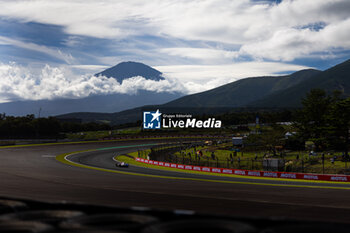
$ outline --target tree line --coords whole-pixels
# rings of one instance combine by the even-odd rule
[[[312,89],[301,101],[302,107],[291,113],[290,120],[285,119],[293,124],[288,129],[275,123],[269,124],[269,127],[262,128],[258,134],[250,134],[246,143],[252,145],[256,149],[270,150],[275,156],[277,147],[293,150],[304,150],[307,144],[310,150],[317,151],[340,151],[344,152],[344,156],[348,157],[350,142],[349,138],[350,134],[350,98],[343,98],[340,92],[336,91],[330,94],[323,90],[319,89]],[[286,134],[289,129],[289,134],[286,138]],[[277,117],[275,113],[271,115]]]
[[[277,122],[293,122],[293,129],[297,133],[288,139],[287,144],[291,149],[300,149],[305,148],[305,142],[312,141],[314,145],[314,150],[318,151],[333,150],[341,150],[348,156],[350,123],[350,98],[345,99],[341,97],[341,92],[336,92],[329,94],[323,90],[319,89],[315,89],[307,93],[306,97],[302,99],[302,108],[277,111],[272,111],[266,110],[254,112],[238,112],[228,113],[214,117],[222,120],[224,126],[237,125],[250,123],[254,123],[257,115],[262,123],[267,123],[271,125],[271,129],[263,133],[262,137],[255,135],[251,137],[252,143],[261,141],[260,145],[268,146],[273,149],[275,145],[279,144],[286,131],[282,126],[274,124]],[[86,131],[109,130],[117,128],[122,126],[114,126],[93,122],[88,123],[72,122],[63,122],[53,117],[43,118],[36,118],[32,115],[17,117],[0,114],[0,139],[31,138],[55,138],[64,137],[64,133],[73,133]],[[139,121],[136,125],[140,125]]]
[[[111,129],[111,126],[107,124],[101,124],[93,122],[88,123],[66,122],[62,122],[57,119],[53,117],[43,118],[37,118],[33,115],[21,116],[17,117],[13,116],[6,116],[6,114],[0,114],[0,138],[3,139],[26,138],[55,138],[64,137],[64,133],[72,133],[86,131],[108,130]]]
[[[297,136],[301,142],[310,141],[314,142],[314,149],[318,151],[331,150],[339,150],[344,151],[345,155],[348,156],[349,145],[350,117],[350,98],[341,98],[341,92],[337,91],[330,94],[323,90],[319,89],[312,89],[302,100],[303,107],[297,111],[295,122],[295,126],[298,132]]]

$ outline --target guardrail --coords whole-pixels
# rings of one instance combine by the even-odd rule
[[[214,167],[207,167],[181,164],[165,162],[146,159],[138,157],[134,159],[139,162],[150,164],[163,167],[175,168],[179,169],[196,171],[212,173],[221,174],[228,174],[244,176],[262,177],[271,178],[294,179],[310,180],[331,181],[346,182],[350,182],[350,176],[342,175],[315,174],[305,173],[278,172],[270,171],[243,170],[239,169],[220,168]]]

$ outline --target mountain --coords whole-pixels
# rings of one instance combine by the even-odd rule
[[[141,119],[143,111],[148,111],[158,109],[163,113],[187,113],[195,115],[210,114],[219,114],[231,111],[257,111],[263,109],[277,110],[283,108],[293,108],[301,106],[300,101],[306,94],[309,91],[314,88],[322,88],[330,93],[334,90],[341,90],[346,98],[350,96],[350,60],[348,60],[324,71],[320,71],[311,69],[303,70],[285,76],[265,77],[258,77],[242,79],[201,93],[185,96],[161,105],[145,106],[111,114],[93,113],[73,113],[58,117],[65,118],[78,118],[84,121],[102,121],[106,120],[114,124],[119,124],[133,122]]]
[[[317,74],[321,73],[321,71],[310,69],[299,71],[290,75],[282,76],[255,77],[242,79],[207,91],[191,95],[185,96],[165,104],[166,107],[180,107],[178,106],[187,107],[244,107],[250,103],[276,92],[289,88],[305,81]]]
[[[155,69],[151,67],[141,63],[128,61],[129,62],[122,62],[118,64],[99,73],[95,74],[95,76],[105,76],[109,78],[113,77],[114,78],[120,83],[125,79],[137,76],[141,76],[145,78],[146,79],[158,81],[160,80],[164,80],[163,76],[162,78],[162,73]]]
[[[278,91],[271,94],[249,104],[247,105],[250,107],[272,107],[276,108],[295,107],[301,107],[301,99],[305,97],[306,93],[315,88],[323,89],[330,93],[335,90],[340,90],[345,98],[350,96],[350,58],[349,60],[328,69],[304,81],[286,89],[282,91]]]
[[[0,113],[5,113],[8,115],[22,115],[33,114],[38,115],[40,110],[42,116],[58,115],[73,112],[108,112],[106,113],[117,112],[145,105],[156,104],[162,104],[180,97],[183,95],[179,93],[159,93],[150,91],[140,90],[135,95],[123,94],[95,95],[79,99],[61,99],[49,100],[27,101],[17,101],[0,104]],[[136,76],[141,76],[146,79],[159,80],[163,80],[162,73],[144,64],[135,62],[123,62],[95,75],[98,76],[102,75],[116,78],[120,83],[125,79]]]

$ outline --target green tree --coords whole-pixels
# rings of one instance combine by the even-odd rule
[[[331,108],[331,104],[334,102],[334,98],[328,96],[324,90],[318,89],[312,89],[306,96],[302,101],[303,108],[297,112],[297,120],[296,125],[299,131],[299,136],[303,138],[304,141],[309,140],[314,141],[317,150],[319,150],[326,147],[328,142],[327,133],[328,116],[330,112]]]
[[[276,146],[280,146],[284,147],[285,143],[285,135],[286,131],[282,126],[275,124],[268,129],[265,129],[261,130],[261,134],[253,134],[249,135],[248,140],[247,138],[249,144],[254,144],[257,149],[259,148],[267,151],[271,153],[275,156],[277,155]]]
[[[332,110],[329,118],[329,122],[331,126],[331,134],[333,140],[333,144],[338,145],[345,153],[346,157],[348,157],[349,147],[349,143],[350,143],[349,139],[350,133],[349,135],[350,127],[350,98],[347,98],[347,99],[339,101],[332,106]]]

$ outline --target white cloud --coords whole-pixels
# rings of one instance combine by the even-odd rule
[[[48,46],[39,45],[32,43],[25,42],[18,40],[17,40],[2,36],[0,36],[0,44],[6,45],[10,45],[25,49],[26,49],[42,53],[58,59],[63,61],[68,64],[71,64],[74,60],[73,56],[71,54],[62,52],[61,50],[54,48],[46,47]]]
[[[126,94],[136,94],[138,90],[145,90],[157,92],[174,92],[184,90],[183,86],[179,83],[171,79],[163,80],[159,81],[149,80],[139,76],[130,78],[125,80],[120,84],[113,78],[101,77],[96,77],[92,75],[74,75],[71,71],[69,67],[51,67],[47,65],[42,69],[36,72],[30,68],[17,65],[13,63],[5,64],[0,64],[0,102],[9,102],[15,100],[36,100],[62,98],[81,98],[93,95],[99,95],[119,93]]]
[[[177,80],[186,88],[186,93],[189,94],[205,91],[243,78],[270,75],[276,75],[276,73],[283,73],[288,74],[294,71],[310,68],[310,67],[272,62],[243,62],[227,65],[195,65],[161,66],[155,66],[155,68],[163,73],[165,77]]]
[[[242,46],[239,52],[240,54],[244,55],[248,54],[257,58],[266,58],[274,60],[291,61],[299,57],[305,57],[315,52],[330,52],[336,48],[341,49],[350,49],[350,26],[350,17],[349,19],[341,22],[332,24],[319,31],[315,31],[308,28],[304,29],[295,29],[293,28],[276,31],[271,37],[265,40],[246,44]]]
[[[72,65],[69,67],[77,69],[80,71],[91,72],[96,72],[96,73],[101,71],[102,70],[106,70],[104,69],[110,68],[110,67],[103,65]]]
[[[16,99],[29,99],[80,98],[96,94],[127,93],[133,94],[138,90],[149,90],[162,92],[171,91],[178,91],[188,94],[207,90],[242,78],[293,72],[307,67],[285,63],[299,58],[310,57],[315,54],[324,59],[337,56],[339,50],[350,50],[350,0],[285,0],[279,4],[269,3],[265,1],[235,0],[154,0],[150,1],[138,0],[103,1],[85,0],[64,0],[58,1],[36,0],[22,0],[12,1],[0,0],[0,18],[25,22],[34,22],[61,26],[68,36],[62,43],[74,51],[74,47],[79,47],[85,43],[82,36],[109,39],[105,49],[108,53],[99,52],[98,57],[85,51],[77,51],[87,61],[91,58],[99,64],[113,65],[125,60],[135,60],[150,64],[159,64],[154,67],[164,73],[167,79],[158,82],[138,77],[131,78],[120,84],[114,79],[103,77],[99,78],[89,75],[76,75],[76,71],[95,73],[108,67],[94,64],[80,64],[71,54],[55,48],[28,42],[21,39],[0,35],[0,45],[4,46],[8,45],[45,54],[59,59],[72,66],[52,67],[48,66],[35,72],[32,68],[9,64],[0,64],[0,102]],[[236,62],[248,59],[252,62]],[[265,58],[276,62],[264,62]],[[175,64],[194,64],[192,65],[173,65]],[[143,40],[149,36],[153,39]]]
[[[233,58],[237,58],[237,52],[233,51],[229,51],[220,49],[202,48],[184,48],[178,47],[176,48],[165,48],[160,50],[160,52],[173,56],[177,56],[187,58],[191,58],[199,60],[203,60],[205,62],[227,63],[232,62]]]
[[[102,38],[122,38],[135,32],[128,29],[127,25],[123,25],[123,20],[127,20],[133,13],[134,4],[111,1],[83,1],[79,0],[73,1],[68,0],[56,1],[37,0],[33,1],[8,1],[0,1],[1,10],[0,11],[0,15],[13,19],[18,19],[24,22],[36,22],[61,26],[63,26],[66,32],[73,35],[81,35]]]
[[[4,64],[0,63],[0,102],[9,102],[15,100],[34,100],[64,98],[81,98],[93,95],[100,95],[120,93],[125,94],[136,94],[138,90],[145,90],[157,92],[177,92],[188,94],[204,91],[232,82],[245,77],[259,76],[272,74],[275,72],[288,72],[303,69],[309,67],[268,62],[258,62],[248,63],[228,65],[207,66],[203,65],[193,66],[160,66],[155,68],[163,72],[166,79],[160,81],[148,80],[139,76],[130,78],[125,80],[120,84],[113,78],[101,77],[96,77],[92,75],[77,75],[71,70],[80,67],[72,66],[68,66],[52,67],[48,65],[39,70],[34,68],[21,66],[14,63]],[[90,69],[94,69],[98,67],[84,67]]]
[[[205,0],[199,1],[177,0],[154,0],[150,1],[138,0],[124,0],[118,1],[106,0],[102,1],[86,0],[66,0],[56,1],[36,0],[0,1],[0,16],[25,22],[37,22],[62,26],[66,33],[73,35],[79,35],[118,40],[138,35],[149,35],[172,39],[177,38],[185,40],[212,41],[242,47],[236,55],[248,55],[254,58],[264,58],[276,60],[293,60],[316,52],[331,51],[335,49],[349,49],[349,38],[350,0],[284,0],[279,4],[269,3],[265,1],[235,0]],[[193,49],[193,54],[189,53],[189,47],[184,54],[179,53],[181,48],[166,48],[161,51],[171,55],[202,60],[206,63],[218,59],[216,64],[220,63],[225,53],[212,48]],[[316,25],[320,23],[324,26],[315,30],[309,25]],[[224,51],[229,54],[235,51]],[[75,41],[67,41],[73,45]],[[234,57],[235,53],[228,55]]]

